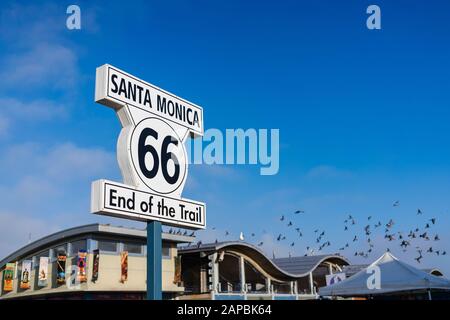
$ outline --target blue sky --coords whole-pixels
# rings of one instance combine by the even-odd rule
[[[130,226],[128,221],[89,215],[90,182],[99,178],[121,181],[115,156],[116,140],[121,127],[113,111],[94,102],[95,68],[105,63],[111,64],[204,107],[205,128],[280,128],[280,172],[274,176],[260,176],[258,166],[216,166],[192,165],[183,196],[207,202],[209,229],[198,235],[206,241],[236,239],[241,231],[254,243],[264,241],[262,248],[270,255],[304,254],[306,245],[314,245],[314,229],[324,230],[332,245],[327,251],[335,252],[356,234],[362,239],[368,215],[373,216],[372,222],[395,220],[395,232],[424,226],[432,216],[438,219],[430,234],[439,233],[441,242],[414,242],[413,246],[444,250],[449,246],[450,142],[449,65],[450,5],[444,1],[345,1],[281,1],[128,1],[126,7],[120,1],[80,1],[82,30],[67,30],[65,25],[67,2],[2,2],[0,26],[0,200],[0,257],[32,239],[63,228],[97,221]],[[398,241],[386,243],[381,230],[372,237],[377,245],[369,259],[354,258],[353,253],[366,247],[361,240],[352,244],[352,249],[341,252],[355,262],[370,263],[388,247],[399,257],[414,264],[415,250],[401,252]],[[366,28],[366,7],[371,4],[380,5],[382,14],[382,30],[371,31]],[[420,267],[437,266],[450,275],[450,258],[427,254]],[[279,218],[282,214],[302,229],[304,237],[300,239]],[[357,225],[351,232],[345,231],[343,221],[349,213],[356,217]],[[286,241],[275,241],[279,233],[286,234]],[[306,211],[303,215],[292,215],[298,208]],[[425,213],[421,216],[415,215],[418,208]],[[398,199],[400,207],[391,206]]]

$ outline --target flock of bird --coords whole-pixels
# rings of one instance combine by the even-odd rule
[[[422,227],[416,227],[406,231],[396,231],[394,227],[397,223],[392,219],[384,223],[380,221],[374,222],[373,216],[367,216],[365,223],[358,223],[356,218],[352,215],[348,215],[343,222],[343,232],[349,234],[348,241],[341,246],[336,247],[339,253],[346,251],[346,253],[358,257],[368,258],[373,251],[375,246],[373,238],[376,236],[378,241],[380,236],[390,244],[385,250],[389,252],[392,249],[399,249],[403,252],[410,250],[415,250],[418,255],[414,258],[419,264],[424,257],[424,254],[434,254],[438,256],[445,256],[447,252],[441,249],[436,249],[436,245],[440,240],[439,234],[433,233],[433,227],[437,224],[437,219],[433,217],[425,219]],[[305,214],[305,210],[296,210],[292,214],[280,215],[279,222],[289,229],[295,232],[295,238],[289,237],[290,232],[280,233],[275,237],[276,241],[282,243],[287,241],[290,248],[294,250],[303,243],[304,246],[302,229],[294,222],[295,216]],[[314,229],[314,242],[305,246],[304,256],[313,255],[324,251],[327,248],[330,252],[332,243],[327,237],[325,230]],[[185,231],[169,229],[169,233],[194,236],[195,232],[189,233]],[[230,231],[225,231],[224,234],[225,241],[231,240]],[[416,216],[423,216],[422,209],[417,209]],[[251,240],[256,239],[257,234],[253,232],[250,234]],[[254,244],[260,247],[264,246],[264,241],[260,241]],[[245,238],[243,232],[240,232],[239,238],[242,242]],[[392,206],[397,208],[400,204],[399,201],[395,201]],[[362,234],[358,234],[358,225],[362,225]],[[421,242],[422,246],[416,245],[419,239]],[[198,241],[196,246],[200,247],[202,242]],[[213,226],[211,230],[217,230]],[[275,258],[275,251],[272,256]],[[262,233],[267,233],[264,229]],[[216,239],[216,243],[220,240]]]

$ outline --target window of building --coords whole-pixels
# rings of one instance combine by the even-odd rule
[[[87,242],[84,238],[84,240],[80,240],[72,242],[71,243],[71,253],[73,256],[79,254],[77,253],[81,250],[87,250]]]
[[[56,257],[60,251],[61,252],[68,254],[67,253],[67,244],[63,244],[59,245],[53,248],[53,257]]]
[[[169,258],[170,260],[171,254],[170,250],[171,248],[170,244],[166,243],[163,243],[162,248],[162,257],[167,259]]]
[[[123,246],[124,249],[122,250],[126,251],[131,254],[142,254],[142,245],[137,243],[124,243]]]
[[[291,286],[290,282],[282,282],[272,281],[272,288],[274,293],[283,294],[291,294]]]
[[[223,260],[219,261],[219,292],[226,292],[230,293],[235,292],[241,292],[241,286],[240,261],[240,257],[233,255],[234,254],[225,253],[223,256]]]
[[[100,251],[107,252],[111,252],[116,253],[117,251],[117,243],[113,241],[103,240],[99,240],[98,243],[98,248]]]
[[[250,263],[249,261],[245,260],[244,262],[245,274],[246,286],[248,292],[265,292],[267,291],[266,282],[267,281],[265,276]]]

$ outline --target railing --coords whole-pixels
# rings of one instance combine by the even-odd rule
[[[241,283],[239,282],[219,282],[218,289],[219,292],[222,293],[241,293],[242,289]]]

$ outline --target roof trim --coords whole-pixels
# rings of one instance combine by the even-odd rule
[[[15,261],[21,258],[39,250],[44,247],[56,242],[62,241],[67,238],[71,238],[86,234],[94,233],[107,234],[119,236],[128,236],[146,239],[147,234],[146,230],[135,229],[131,228],[119,227],[104,224],[96,223],[74,227],[60,231],[54,233],[43,237],[24,246],[10,254],[0,261],[0,268],[2,268],[6,263]],[[162,233],[162,239],[168,241],[180,243],[189,243],[194,241],[195,237],[166,233]]]

